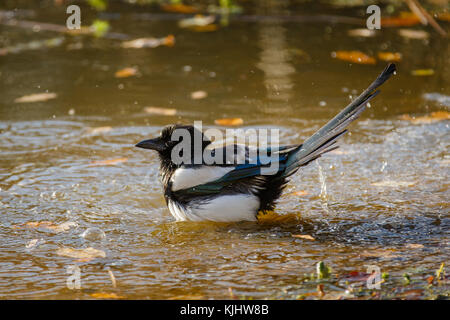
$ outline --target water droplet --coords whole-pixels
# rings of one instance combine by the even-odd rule
[[[87,240],[93,241],[97,240],[101,240],[105,238],[106,236],[104,232],[99,228],[95,227],[93,227],[85,230],[80,236],[81,237]]]

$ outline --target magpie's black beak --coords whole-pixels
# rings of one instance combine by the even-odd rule
[[[162,140],[158,137],[153,139],[144,140],[136,144],[135,146],[141,148],[155,150],[160,152],[164,151],[165,147],[165,145]]]

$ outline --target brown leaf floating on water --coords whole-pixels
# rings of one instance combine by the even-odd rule
[[[199,11],[196,7],[188,5],[182,4],[183,3],[180,3],[176,4],[165,4],[161,5],[161,8],[163,11],[177,13],[185,13],[187,14],[196,13]]]
[[[376,59],[360,51],[336,51],[331,54],[333,58],[358,64],[374,64],[376,63]]]
[[[426,39],[430,36],[428,32],[421,30],[405,29],[402,29],[398,30],[399,35],[405,38],[412,39]]]
[[[222,119],[217,119],[214,121],[216,125],[227,126],[238,126],[243,125],[244,122],[242,118],[224,118]]]
[[[155,48],[162,45],[172,47],[170,46],[174,46],[175,42],[175,37],[172,35],[168,35],[167,37],[161,38],[140,38],[128,41],[126,41],[122,42],[121,47],[124,48],[133,48],[137,49],[144,48]]]
[[[378,52],[378,58],[383,61],[392,62],[397,62],[401,61],[402,57],[402,54],[397,52],[394,53],[390,52]]]
[[[191,92],[191,99],[197,100],[206,98],[208,96],[207,92],[203,91],[204,90],[201,90],[197,91]]]
[[[23,96],[14,100],[15,103],[27,103],[40,102],[47,101],[53,99],[54,99],[58,96],[57,95],[56,93],[38,93],[36,94],[32,94]]]
[[[104,251],[100,250],[90,247],[82,249],[76,249],[68,247],[62,247],[58,249],[57,248],[56,254],[60,256],[63,256],[78,259],[79,262],[87,262],[93,259],[98,258],[104,258],[106,257],[106,253]]]
[[[315,241],[315,238],[309,235],[305,235],[295,234],[297,235],[292,235],[292,237],[297,238],[299,238],[308,240]]]
[[[127,162],[128,160],[128,158],[118,158],[114,159],[104,160],[95,161],[91,162],[90,166],[101,166],[114,165]]]
[[[98,299],[123,299],[126,297],[118,295],[114,293],[99,292],[97,293],[93,293],[89,295],[92,297]]]
[[[153,107],[145,107],[143,111],[149,114],[161,115],[168,116],[172,116],[176,115],[177,111],[176,109],[172,108]]]
[[[102,133],[104,133],[108,132],[112,130],[112,127],[110,126],[102,126],[104,127],[99,127],[89,128],[87,129],[88,133],[94,135]]]
[[[406,114],[399,117],[402,120],[410,121],[411,123],[416,124],[428,124],[450,119],[450,113],[446,111],[436,111],[428,115],[422,116],[417,117],[408,115]]]
[[[299,191],[295,191],[288,194],[288,195],[299,196],[305,196],[311,194],[307,191],[305,190],[301,190]]]
[[[430,76],[435,74],[433,73],[435,73],[433,69],[415,69],[417,70],[412,70],[411,73],[414,76]]]
[[[64,232],[70,230],[70,228],[79,226],[78,225],[78,224],[70,221],[57,225],[50,221],[34,221],[19,225],[15,225],[14,224],[13,229],[23,229],[25,228],[30,229],[34,229],[41,228],[45,229],[58,233]]]
[[[118,78],[125,78],[129,77],[134,76],[136,75],[138,71],[137,68],[133,67],[129,67],[127,68],[126,68],[119,70],[115,73],[115,77]]]
[[[381,18],[381,26],[384,27],[390,27],[409,26],[413,26],[418,24],[421,23],[420,18],[416,15],[414,13],[408,12],[401,12],[399,16],[393,17],[389,17]]]

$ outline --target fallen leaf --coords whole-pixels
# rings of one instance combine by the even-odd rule
[[[126,298],[124,296],[120,296],[114,293],[110,293],[100,292],[98,293],[94,293],[90,294],[91,297],[99,299],[122,299]]]
[[[106,253],[104,251],[96,249],[91,247],[83,249],[77,249],[66,247],[62,247],[58,249],[57,248],[56,254],[60,256],[63,256],[72,258],[79,259],[78,261],[83,262],[87,262],[93,259],[98,258],[104,258],[106,257]]]
[[[53,222],[49,221],[42,221],[38,222],[32,221],[34,222],[28,222],[22,225],[16,225],[12,227],[15,229],[24,229],[22,228],[34,229],[41,228],[53,231],[57,233],[68,231],[71,227],[75,227],[79,225],[78,224],[74,222],[69,221],[56,226]]]
[[[170,108],[151,107],[145,107],[144,110],[146,113],[160,115],[168,116],[172,116],[176,115],[177,111],[176,109]]]
[[[47,101],[53,99],[54,99],[58,96],[57,95],[56,93],[37,93],[39,94],[34,94],[23,96],[14,100],[15,103],[27,103],[40,102]]]
[[[187,13],[185,14],[195,13],[199,11],[196,7],[188,5],[182,4],[183,3],[179,3],[175,4],[162,4],[161,7],[162,10],[167,12],[180,13]]]
[[[88,128],[87,130],[89,134],[91,134],[95,135],[100,133],[104,133],[108,132],[112,130],[112,127],[108,126],[104,126],[102,127]]]
[[[414,76],[429,76],[434,75],[434,70],[432,69],[419,69],[415,70],[412,70],[411,73]]]
[[[125,78],[129,77],[134,76],[137,74],[137,68],[133,67],[130,67],[126,68],[119,70],[115,73],[115,77],[118,78]]]
[[[183,19],[178,22],[178,26],[182,28],[205,27],[203,26],[205,26],[213,24],[216,18],[212,15],[209,16],[197,15],[192,18]]]
[[[189,28],[191,30],[197,32],[212,32],[218,30],[218,26],[215,24],[207,24],[209,25],[199,26],[193,26]]]
[[[424,248],[424,245],[420,244],[415,244],[409,243],[408,245],[407,243],[405,247],[409,249],[420,249]]]
[[[393,188],[402,187],[409,187],[415,185],[415,182],[407,181],[400,181],[386,180],[384,181],[383,181],[371,183],[371,185],[379,187],[389,187]]]
[[[446,111],[436,111],[428,115],[417,117],[413,116],[412,118],[411,116],[406,114],[399,117],[402,120],[410,121],[411,123],[416,124],[428,124],[436,122],[450,119],[450,113]]]
[[[376,32],[377,31],[364,28],[358,28],[360,29],[356,29],[348,30],[347,34],[350,36],[355,37],[374,37],[376,34]]]
[[[442,20],[440,21],[445,21],[450,22],[450,12],[442,12],[444,13],[440,13],[437,15],[437,19]]]
[[[369,250],[371,251],[366,250],[359,254],[363,257],[374,258],[389,258],[389,259],[398,257],[399,256],[393,252],[397,251],[393,249],[375,249],[373,250]]]
[[[409,26],[413,26],[418,24],[421,23],[420,19],[418,16],[411,12],[401,12],[399,16],[393,17],[389,17],[381,18],[381,26],[384,27],[390,27]]]
[[[325,294],[324,289],[323,291],[324,286],[323,284],[319,284],[318,286],[317,284],[317,289],[319,297],[321,297],[321,298],[325,296]]]
[[[309,240],[315,241],[315,238],[309,235],[302,235],[298,234],[296,235],[292,235],[292,237],[297,238],[299,238]]]
[[[195,92],[191,92],[191,98],[195,100],[203,99],[207,97],[207,92],[203,91],[193,91]]]
[[[124,48],[137,48],[135,49],[144,48],[155,48],[162,45],[167,46],[173,46],[175,43],[175,37],[172,35],[168,35],[167,37],[161,38],[139,38],[134,40],[126,41],[122,42],[121,47]]]
[[[127,162],[128,160],[128,158],[115,158],[117,159],[103,160],[95,161],[91,162],[90,166],[99,166],[114,165]]]
[[[376,59],[367,55],[362,52],[358,51],[334,51],[336,52],[332,52],[331,56],[334,58],[341,60],[359,64],[374,64],[376,63]]]
[[[343,279],[349,282],[366,282],[368,278],[369,278],[371,274],[364,272],[355,271],[351,271],[351,272],[341,277],[341,279]]]
[[[426,277],[428,278],[426,279],[428,284],[432,284],[434,280],[434,276],[428,276],[430,277]]]
[[[214,121],[216,125],[227,126],[236,126],[243,125],[244,122],[242,118],[224,118],[222,119],[217,119]]]
[[[392,62],[398,62],[402,59],[402,55],[401,53],[383,52],[378,52],[378,58],[383,61]]]
[[[430,36],[428,32],[422,30],[404,29],[399,29],[398,32],[400,36],[410,39],[426,39]]]
[[[257,219],[259,223],[264,224],[271,224],[290,223],[294,223],[298,222],[298,216],[294,214],[285,214],[281,215],[276,213],[272,211],[268,211],[264,212],[260,211],[259,213],[258,211]]]
[[[301,191],[297,191],[290,193],[289,194],[289,195],[298,196],[305,196],[310,194],[309,192],[304,190],[299,190]]]
[[[167,299],[169,300],[205,300],[205,296],[201,295],[192,294],[190,295],[182,295],[174,296]]]

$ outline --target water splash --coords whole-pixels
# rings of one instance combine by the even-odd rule
[[[316,161],[318,169],[320,182],[321,182],[321,191],[320,195],[321,201],[321,205],[327,214],[330,214],[330,212],[328,204],[328,197],[326,181],[326,177],[321,165],[320,164],[319,160],[317,159]]]

